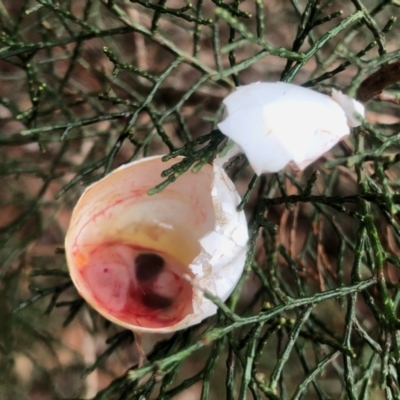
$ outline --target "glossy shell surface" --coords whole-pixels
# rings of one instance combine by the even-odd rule
[[[338,91],[334,91],[332,97],[296,85],[279,82],[273,83],[260,82],[239,87],[223,100],[226,107],[226,118],[218,124],[219,129],[237,144],[246,155],[252,167],[257,174],[265,172],[278,172],[290,163],[296,169],[302,170],[326,152],[344,137],[350,133],[350,128],[360,124],[357,115],[364,116],[364,109],[361,104]]]
[[[98,311],[106,318],[120,325],[136,331],[159,332],[170,332],[196,324],[216,312],[216,306],[204,297],[203,290],[207,290],[224,300],[231,294],[243,271],[248,236],[245,215],[235,210],[240,199],[232,182],[220,166],[205,165],[197,174],[187,172],[160,193],[150,196],[146,192],[161,182],[161,172],[176,163],[176,159],[165,163],[157,156],[140,160],[121,167],[86,189],[74,209],[65,243],[67,260],[72,279],[80,294]]]

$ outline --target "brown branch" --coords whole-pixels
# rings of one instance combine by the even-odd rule
[[[359,101],[366,102],[370,100],[381,93],[384,89],[399,81],[400,81],[400,61],[398,61],[393,63],[384,65],[377,71],[365,79],[358,88],[356,97]]]

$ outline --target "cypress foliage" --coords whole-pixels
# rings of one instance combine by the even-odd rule
[[[16,1],[6,0],[0,3],[0,222],[0,399],[94,399],[98,400],[179,399],[400,399],[400,359],[399,312],[400,290],[399,153],[400,51],[396,18],[400,4],[397,0],[251,1],[196,0],[193,4],[186,1],[110,0],[32,0]],[[152,190],[153,195],[184,173],[191,174],[212,160],[225,137],[216,128],[223,115],[222,99],[238,85],[260,80],[293,82],[327,93],[333,86],[367,104],[367,119],[343,142],[301,174],[288,170],[257,178],[241,155],[226,168],[243,195],[242,206],[249,216],[250,242],[244,274],[233,294],[219,313],[201,324],[165,337],[143,337],[148,361],[139,369],[133,334],[104,320],[80,298],[69,278],[62,246],[71,211],[83,188],[124,163],[154,154],[166,154],[166,160],[183,154],[186,158],[164,173],[165,182]]]

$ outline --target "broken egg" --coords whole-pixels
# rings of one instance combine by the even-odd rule
[[[260,82],[237,87],[235,91],[226,97],[223,102],[226,107],[226,118],[217,125],[220,131],[231,139],[237,146],[229,153],[229,157],[242,151],[245,153],[253,169],[258,175],[265,172],[278,172],[290,163],[295,169],[302,170],[326,152],[344,137],[350,133],[350,127],[356,127],[362,123],[358,120],[364,116],[364,108],[362,104],[334,89],[331,97],[297,85],[280,82],[270,83]]]
[[[203,295],[206,290],[224,301],[231,294],[243,271],[248,238],[247,225],[244,213],[236,210],[240,198],[232,182],[220,166],[207,164],[197,173],[185,173],[159,193],[151,196],[146,193],[162,181],[161,172],[173,165],[176,161],[162,162],[160,155],[136,161],[121,167],[86,189],[74,209],[65,242],[66,256],[71,278],[82,297],[106,318],[120,325],[138,332],[171,332],[191,326],[216,313],[217,306]]]

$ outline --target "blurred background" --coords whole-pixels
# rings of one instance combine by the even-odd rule
[[[385,199],[371,209],[378,240],[389,255],[384,262],[384,280],[395,311],[399,300],[399,228],[394,197],[400,181],[396,165],[398,149],[400,66],[378,74],[382,67],[399,60],[399,2],[392,0],[336,1],[198,0],[194,1],[53,0],[2,0],[0,10],[0,399],[224,399],[400,399],[398,379],[400,368],[398,325],[388,322],[381,291],[374,286],[357,296],[355,267],[361,280],[375,275],[377,263],[370,236],[360,240],[363,202],[325,204],[309,197],[298,202],[288,200],[288,196],[302,194],[307,183],[315,196],[357,196],[363,187]],[[282,80],[308,86],[328,94],[332,86],[369,101],[365,125],[301,174],[288,170],[258,179],[245,208],[250,223],[260,211],[266,219],[267,229],[255,227],[248,267],[232,303],[241,317],[255,315],[288,303],[288,298],[297,299],[337,289],[337,295],[320,299],[309,316],[301,306],[277,314],[263,324],[246,325],[216,338],[198,352],[190,351],[170,367],[133,381],[126,372],[137,367],[138,357],[132,333],[104,320],[79,297],[69,278],[62,246],[72,210],[84,188],[124,163],[150,155],[165,154],[212,131],[223,116],[222,100],[239,84]],[[168,336],[143,336],[143,343],[151,365],[201,341],[201,333],[232,324],[221,314],[191,329]],[[230,166],[229,173],[243,196],[254,174],[243,156]],[[288,61],[280,48],[308,55],[304,62]],[[351,158],[355,151],[374,156]],[[363,184],[358,175],[361,168],[366,177]]]

